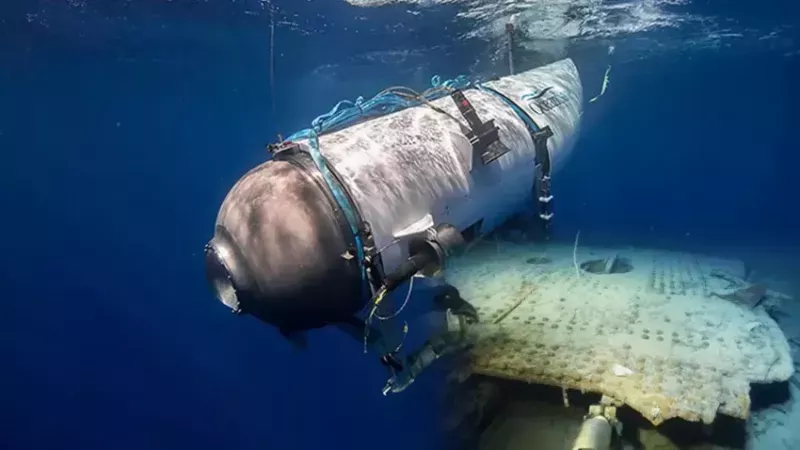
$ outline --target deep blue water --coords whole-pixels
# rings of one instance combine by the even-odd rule
[[[498,42],[458,38],[475,25],[467,19],[453,21],[454,5],[411,15],[405,6],[363,10],[335,1],[281,2],[276,36],[276,99],[269,97],[269,19],[257,2],[72,2],[50,1],[0,5],[0,145],[3,157],[0,176],[3,312],[0,324],[3,392],[0,449],[230,448],[239,449],[384,448],[439,449],[435,428],[439,411],[430,399],[440,385],[436,373],[423,377],[404,394],[383,398],[384,370],[348,339],[329,329],[311,334],[308,352],[299,352],[253,319],[233,317],[211,296],[203,276],[202,247],[211,235],[217,209],[227,190],[244,171],[265,159],[263,146],[279,132],[294,132],[339,99],[371,94],[389,85],[410,84],[421,89],[432,74],[502,73],[504,63],[490,61]],[[587,106],[582,135],[571,162],[555,182],[558,237],[570,241],[577,230],[594,242],[799,246],[800,218],[796,172],[800,161],[794,105],[800,100],[797,5],[771,2],[755,13],[745,4],[699,2],[681,7],[694,14],[722,15],[736,19],[736,27],[768,30],[782,25],[778,41],[725,39],[720,47],[673,47],[638,57],[640,34],[572,43],[567,49],[582,71],[588,98],[597,91],[607,61],[606,44],[617,44],[611,86],[600,102]],[[681,27],[657,32],[652,42],[681,42]],[[517,63],[533,65],[536,54]]]

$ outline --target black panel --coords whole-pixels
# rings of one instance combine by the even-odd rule
[[[461,232],[465,242],[466,243],[472,242],[475,239],[480,236],[480,230],[483,223],[483,219],[480,219],[474,223]]]

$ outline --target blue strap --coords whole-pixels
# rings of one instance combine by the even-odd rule
[[[336,202],[343,212],[349,225],[354,237],[358,262],[361,275],[362,282],[366,282],[366,268],[364,265],[364,250],[359,230],[358,215],[356,214],[355,207],[351,203],[338,182],[334,178],[327,166],[327,162],[320,152],[319,147],[319,138],[317,132],[313,129],[306,129],[294,134],[290,140],[295,139],[308,139],[309,145],[309,152],[312,159],[322,175]]]

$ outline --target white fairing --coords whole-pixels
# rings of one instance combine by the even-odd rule
[[[447,223],[463,230],[482,219],[481,234],[487,233],[530,204],[534,180],[535,150],[531,136],[522,119],[502,100],[493,94],[473,88],[463,92],[483,122],[493,119],[499,128],[500,144],[510,149],[507,154],[484,166],[478,157],[473,161],[473,149],[455,119],[468,126],[451,98],[447,96],[431,103],[451,114],[442,114],[427,106],[418,106],[362,123],[320,138],[320,151],[342,177],[364,219],[371,225],[378,249],[383,248],[382,256],[385,270],[390,271],[407,258],[406,238],[397,238],[420,221],[430,223],[430,214],[435,225]],[[503,94],[528,113],[539,127],[550,126],[554,134],[547,143],[554,173],[562,167],[574,144],[579,127],[583,93],[577,69],[570,58],[536,69],[484,84]],[[523,100],[523,95],[545,92],[535,100]]]

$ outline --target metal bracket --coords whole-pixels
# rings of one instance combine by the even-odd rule
[[[273,156],[278,153],[286,150],[295,149],[299,147],[299,145],[292,141],[279,141],[272,143],[268,144],[265,146],[268,152]]]
[[[364,264],[369,282],[373,293],[377,291],[383,285],[385,274],[380,250],[376,246],[371,226],[368,222],[364,221],[360,225],[358,231],[362,238],[362,242],[365,258]]]
[[[534,186],[534,198],[538,205],[538,211],[539,217],[542,221],[544,232],[547,233],[553,214],[551,205],[553,198],[550,188],[551,163],[547,143],[548,139],[553,136],[553,132],[549,126],[547,126],[532,134],[536,157],[536,172]]]
[[[474,152],[480,155],[481,160],[484,165],[488,164],[502,156],[510,150],[504,147],[497,148],[489,150],[489,146],[499,140],[499,129],[494,123],[493,118],[484,123],[478,116],[474,108],[461,90],[454,90],[450,95],[456,104],[461,114],[467,122],[469,126],[469,130],[465,133],[471,144]]]

